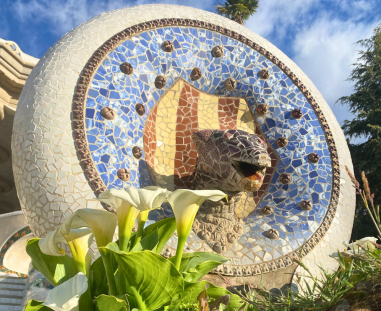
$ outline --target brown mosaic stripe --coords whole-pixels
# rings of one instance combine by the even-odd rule
[[[145,159],[147,164],[147,168],[149,172],[153,184],[156,184],[156,175],[154,169],[155,169],[154,162],[154,157],[157,144],[156,137],[156,120],[158,105],[155,105],[151,112],[148,116],[145,124],[144,137],[143,139],[144,143]]]
[[[223,98],[219,98],[218,103],[218,113],[220,129],[222,130],[231,129],[236,129],[237,127],[238,108],[239,108],[240,99]]]
[[[174,171],[175,178],[174,181],[176,188],[191,188],[191,182],[192,176],[196,162],[197,154],[196,149],[191,137],[192,132],[198,131],[198,105],[199,91],[192,87],[185,82],[183,88],[181,91],[177,113],[176,136],[176,147]]]

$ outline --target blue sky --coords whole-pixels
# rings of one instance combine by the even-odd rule
[[[333,110],[340,124],[346,119],[352,118],[345,106],[335,105],[335,101],[340,97],[351,93],[352,84],[346,80],[350,74],[351,66],[356,60],[358,47],[354,43],[361,39],[370,37],[375,26],[381,22],[381,0],[260,0],[258,12],[252,16],[245,26],[267,39],[289,56],[293,61],[297,63],[316,85]],[[95,16],[103,12],[130,6],[149,3],[166,3],[187,5],[214,12],[214,6],[220,1],[205,0],[179,1],[181,0],[153,1],[138,0],[134,1],[118,0],[0,0],[0,37],[6,40],[15,41],[23,51],[37,58],[41,58],[48,48],[68,31]]]

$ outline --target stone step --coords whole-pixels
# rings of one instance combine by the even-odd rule
[[[13,298],[1,297],[0,295],[0,305],[4,305],[21,306],[23,303],[23,298]]]
[[[21,306],[4,305],[1,305],[0,303],[0,311],[23,311],[23,307]]]
[[[25,290],[10,290],[6,289],[8,290],[0,290],[0,297],[3,298],[23,298],[25,296],[26,292]]]
[[[10,277],[6,277],[0,276],[0,285],[7,284],[26,284],[28,279],[26,277],[24,278]]]
[[[21,290],[21,291],[25,289],[25,284],[16,284],[12,283],[10,284],[6,284],[0,283],[0,290]]]

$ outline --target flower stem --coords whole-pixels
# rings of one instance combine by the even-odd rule
[[[135,240],[134,242],[134,246],[141,240],[144,228],[144,226],[148,218],[149,210],[145,211],[141,211],[138,215],[137,217],[138,223],[138,228],[136,234]]]
[[[130,206],[129,208],[124,208],[119,210],[118,213],[118,219],[119,241],[119,247],[121,251],[127,251],[128,245],[136,218],[139,212],[134,206]]]
[[[104,266],[109,287],[109,295],[115,296],[117,295],[117,291],[116,284],[114,276],[114,271],[112,265],[112,258],[113,254],[105,252],[103,249],[99,248],[99,251],[101,255]]]
[[[142,298],[138,292],[135,287],[132,287],[130,288],[133,293],[135,300],[139,308],[139,311],[147,311],[146,305],[145,304],[142,299]]]
[[[175,258],[175,266],[178,271],[180,268],[182,257],[183,251],[188,235],[184,236],[178,236],[178,243]]]

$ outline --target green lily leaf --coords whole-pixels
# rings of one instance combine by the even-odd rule
[[[202,261],[201,257],[196,256],[192,257],[182,258],[179,271],[182,272],[187,272],[195,268],[200,264],[202,263]],[[171,260],[171,261],[174,265],[174,261]]]
[[[201,252],[197,252],[193,253],[187,253],[183,255],[180,265],[179,271],[184,273],[184,280],[192,283],[196,282],[213,269],[223,263],[227,262],[228,259],[220,255],[211,253]],[[167,259],[173,263],[175,262],[175,257]]]
[[[96,311],[111,311],[109,310],[116,311],[127,311],[127,304],[125,300],[122,300],[117,298],[113,296],[104,295],[100,295],[102,296],[96,297]]]
[[[208,261],[217,261],[221,263],[226,263],[229,259],[225,257],[214,253],[202,252],[196,252],[192,253],[187,253],[183,254],[183,258],[187,258],[197,256],[201,258],[203,262]],[[169,258],[172,259],[174,259],[174,257]]]
[[[99,258],[95,260],[92,264],[90,268],[89,277],[89,284],[93,298],[97,296],[99,296],[103,294],[107,295],[108,293],[108,286],[106,274],[102,259],[100,256]]]
[[[158,239],[159,241],[155,252],[159,254],[161,253],[168,241],[172,236],[174,233],[176,229],[176,221],[174,217],[170,217],[172,218],[167,218],[154,223],[146,227],[143,232],[143,238],[147,236],[156,231],[157,231],[158,235]]]
[[[220,265],[221,263],[217,261],[207,261],[198,265],[194,268],[184,273],[184,281],[192,283],[196,282],[213,269]]]
[[[183,291],[183,279],[181,275],[174,266],[173,264],[159,255],[149,251],[144,251],[129,253],[121,252],[117,252],[108,247],[101,248],[106,252],[111,252],[115,257],[123,274],[126,279],[129,286],[126,293],[134,296],[138,305],[138,308],[142,310],[153,311],[171,302],[177,295]]]
[[[48,307],[41,304],[43,304],[43,301],[38,301],[31,299],[28,303],[25,308],[25,311],[49,311],[53,310]]]
[[[172,300],[171,304],[169,307],[168,311],[174,310],[181,304],[194,303],[197,299],[201,292],[205,290],[206,284],[210,284],[207,288],[207,294],[211,300],[215,300],[222,296],[230,295],[230,299],[226,310],[233,311],[239,310],[242,307],[244,303],[241,298],[237,295],[233,294],[224,288],[216,286],[206,281],[202,281],[197,283],[184,282],[184,290],[176,299]]]
[[[41,252],[39,245],[39,238],[34,238],[27,241],[26,251],[32,260],[32,264],[35,269],[43,274],[49,281],[52,285],[57,286],[68,280],[73,277],[78,273],[76,265],[73,258],[66,255],[62,256],[54,256],[46,255]]]
[[[158,244],[159,240],[158,231],[155,231],[150,234],[142,238],[130,251],[131,252],[141,251],[148,250],[155,252],[156,252],[156,248]]]

